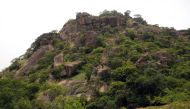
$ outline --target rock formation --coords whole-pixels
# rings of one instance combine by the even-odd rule
[[[54,67],[57,67],[63,64],[63,59],[64,61],[63,57],[63,54],[61,53],[57,55],[54,57]]]
[[[129,18],[123,15],[119,16],[93,16],[87,13],[78,13],[76,16],[76,20],[71,20],[69,21],[65,24],[60,32],[60,36],[62,40],[64,40],[68,41],[73,42],[77,45],[79,44],[80,40],[80,36],[83,34],[86,40],[85,45],[90,45],[94,46],[96,44],[94,44],[96,40],[94,40],[97,35],[97,33],[99,33],[103,27],[109,26],[117,28],[119,28],[123,26],[126,26],[127,20]],[[85,30],[86,32],[84,34],[80,32]]]
[[[38,64],[36,63],[40,60],[39,59],[43,57],[47,51],[52,50],[53,50],[53,47],[50,45],[47,45],[40,47],[38,50],[33,53],[33,54],[28,60],[25,65],[16,72],[16,77],[19,76],[27,75],[28,74],[30,69],[36,64]]]
[[[82,63],[81,61],[75,61],[71,62],[66,62],[64,65],[64,70],[62,72],[63,77],[64,76],[69,76],[67,77],[74,75],[74,74],[76,70]]]

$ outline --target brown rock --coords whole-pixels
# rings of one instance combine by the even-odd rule
[[[70,76],[74,75],[76,70],[82,63],[81,61],[74,61],[72,62],[68,62],[64,64],[64,71],[62,72],[63,76]]]
[[[126,22],[128,18],[122,15],[118,16],[107,16],[101,17],[97,16],[93,16],[87,13],[83,12],[84,13],[78,13],[75,20],[71,20],[66,23],[63,27],[60,32],[60,35],[61,39],[69,41],[75,41],[76,37],[79,37],[79,32],[84,31],[82,30],[95,31],[97,34],[104,26],[108,26],[109,25],[113,27],[118,27],[125,26],[127,24]]]
[[[108,91],[108,85],[104,83],[101,87],[100,86],[99,92],[103,92],[101,93],[106,92]]]
[[[85,35],[85,46],[90,47],[96,47],[97,43],[97,33],[93,31],[88,31]]]
[[[159,51],[155,53],[154,52],[153,56],[158,62],[159,63],[161,64],[159,65],[166,66],[171,62],[172,62],[173,58],[172,55],[165,51]]]
[[[110,73],[110,69],[111,70],[109,67],[102,65],[100,65],[96,67],[96,72],[97,76],[98,76],[102,79],[104,79],[108,77],[109,77]]]
[[[64,59],[63,58],[63,54],[61,53],[57,55],[54,57],[54,67],[57,67],[63,64]]]

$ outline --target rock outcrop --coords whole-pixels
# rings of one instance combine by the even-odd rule
[[[63,54],[61,53],[57,55],[54,57],[54,67],[57,67],[63,64],[64,59],[63,58]]]
[[[32,43],[31,47],[33,50],[34,51],[38,50],[40,47],[47,45],[53,45],[54,40],[57,39],[55,40],[60,39],[60,37],[58,33],[51,32],[49,33],[45,33],[41,35],[36,39],[34,43]]]
[[[62,75],[65,76],[69,77],[75,74],[76,69],[83,63],[80,61],[74,61],[72,62],[66,62],[64,65],[64,70],[62,71]]]
[[[77,28],[78,30],[82,28],[84,29],[84,28],[88,30],[98,30],[102,27],[107,26],[105,25],[109,25],[113,27],[126,25],[126,21],[127,17],[123,16],[102,16],[104,17],[98,16],[93,16],[87,13],[78,13],[76,17],[77,24]]]
[[[91,45],[91,42],[89,41],[93,41],[95,35],[96,36],[105,26],[109,26],[119,28],[127,25],[127,19],[129,18],[123,15],[117,16],[93,16],[87,13],[78,13],[76,16],[76,20],[71,20],[66,23],[63,27],[60,32],[60,36],[62,40],[65,40],[69,42],[74,42],[76,45],[79,41],[80,43],[80,36],[83,35],[85,36],[83,37],[89,37],[85,39],[91,40],[86,42],[89,42],[84,44],[89,45]],[[87,31],[89,31],[84,33],[86,34],[81,33],[81,31],[85,31],[83,30]],[[87,33],[89,32],[89,34]]]
[[[100,65],[96,67],[96,72],[94,73],[98,74],[96,75],[102,79],[108,78],[110,75],[110,70],[112,70],[108,67],[103,65]]]
[[[157,60],[158,62],[157,63],[159,66],[166,67],[171,63],[172,63],[174,57],[169,53],[165,51],[159,51],[153,54],[153,58]]]
[[[46,45],[41,47],[36,51],[34,52],[32,56],[31,56],[23,67],[22,67],[17,71],[15,76],[17,77],[18,76],[23,76],[28,74],[30,69],[36,64],[38,64],[36,63],[40,60],[39,59],[43,57],[47,51],[52,50],[53,50],[53,46],[51,45]]]

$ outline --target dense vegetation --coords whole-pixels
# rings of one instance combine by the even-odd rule
[[[83,34],[88,30],[84,30],[79,34],[80,40],[80,44],[77,46],[71,47],[69,41],[64,41],[59,38],[60,33],[55,31],[41,35],[32,45],[23,56],[20,57],[13,60],[12,65],[3,71],[0,76],[0,109],[86,109],[132,109],[137,107],[154,106],[158,106],[173,103],[175,108],[184,108],[184,106],[175,106],[175,103],[184,103],[185,107],[189,107],[190,93],[190,31],[188,30],[178,31],[173,28],[160,27],[156,25],[150,25],[139,15],[134,18],[130,17],[127,22],[128,27],[120,28],[109,26],[103,27],[96,37],[96,44],[92,47],[87,46],[83,43],[87,40]],[[15,73],[25,64],[34,52],[47,43],[40,43],[42,40],[49,43],[55,48],[53,50],[49,51],[40,59],[36,65],[31,68],[28,75],[19,78],[15,77]],[[62,72],[66,64],[65,62],[71,62],[76,60],[79,60],[83,62],[81,66],[76,69],[73,75],[68,77],[63,75]],[[59,53],[63,53],[64,62],[58,67],[53,67],[54,63],[54,57]],[[119,16],[123,14],[114,11],[105,11],[99,16],[103,17],[108,16]],[[101,75],[95,73],[96,66],[105,66],[109,68],[108,72],[100,74]],[[109,88],[105,91],[99,91],[99,89],[102,84],[105,84]],[[88,99],[88,90],[93,90],[90,99]],[[64,80],[73,82],[61,85],[60,85]],[[81,90],[77,93],[74,93],[75,90]],[[128,10],[127,15],[130,14]],[[79,82],[84,82],[84,84]]]

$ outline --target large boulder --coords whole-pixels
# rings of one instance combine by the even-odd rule
[[[63,58],[63,54],[61,53],[57,55],[54,57],[54,67],[57,67],[63,64],[64,59]]]
[[[85,38],[85,42],[84,40],[85,46],[90,47],[96,47],[98,42],[97,41],[97,33],[93,31],[88,31],[87,33],[86,31]]]
[[[82,63],[81,61],[74,61],[72,62],[66,62],[64,65],[64,70],[62,71],[62,75],[65,76],[69,77],[70,76],[74,75],[76,72],[76,68],[77,70],[78,66],[79,68]]]
[[[108,78],[109,78],[110,74],[110,70],[112,70],[107,66],[104,65],[100,65],[96,67],[96,72],[97,76],[104,80]]]
[[[49,33],[45,33],[41,35],[36,39],[34,43],[32,43],[31,47],[33,50],[34,51],[38,50],[40,47],[47,45],[53,45],[53,41],[56,39],[60,39],[60,37],[59,33],[51,32]]]

